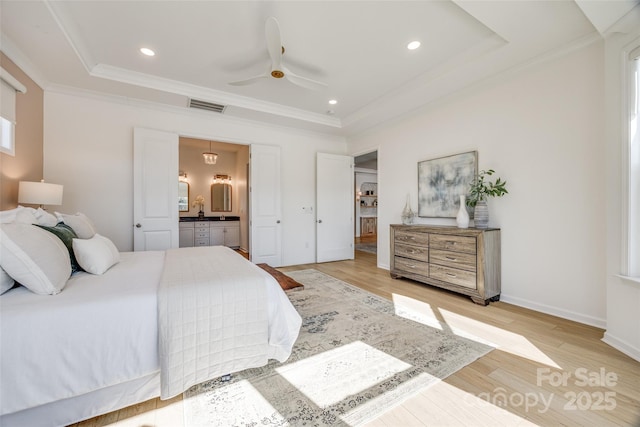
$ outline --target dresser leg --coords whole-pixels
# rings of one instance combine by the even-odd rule
[[[486,300],[481,298],[472,296],[471,298],[473,302],[480,305],[487,306],[489,303],[490,299],[486,299]]]

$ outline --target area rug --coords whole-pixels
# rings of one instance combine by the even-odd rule
[[[305,286],[304,290],[287,294],[303,319],[301,330],[290,357],[285,363],[271,362],[266,366],[234,373],[229,381],[217,379],[194,386],[184,393],[185,427],[216,426],[357,426],[370,421],[418,392],[431,386],[492,350],[489,346],[395,315],[392,302],[313,269],[286,273]]]
[[[287,291],[300,290],[304,289],[304,285],[298,282],[292,278],[265,263],[260,263],[256,265],[264,270],[277,280],[283,290]]]
[[[355,246],[355,250],[376,254],[377,252],[377,243],[357,243]]]

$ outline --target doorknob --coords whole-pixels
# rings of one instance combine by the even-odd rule
[[[136,223],[138,224],[135,224],[136,229],[137,228],[141,228],[141,224],[140,223]]]
[[[279,224],[282,222],[279,220],[276,221],[278,225]]]
[[[318,223],[322,223],[322,222],[321,218],[319,221],[318,219]]]

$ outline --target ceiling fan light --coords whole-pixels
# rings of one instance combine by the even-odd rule
[[[211,165],[216,164],[218,155],[217,153],[209,152],[205,152],[203,153],[204,163],[207,164]]]
[[[412,50],[414,50],[420,47],[421,43],[418,41],[412,41],[407,45],[407,49]]]

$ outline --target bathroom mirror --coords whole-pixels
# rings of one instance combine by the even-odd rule
[[[180,212],[189,212],[189,182],[179,181],[179,187],[178,206]]]
[[[231,184],[226,183],[214,182],[211,186],[211,208],[212,212],[231,212],[232,208],[232,188]]]

